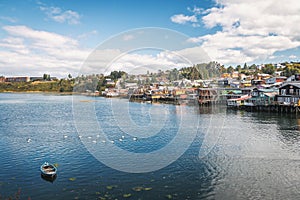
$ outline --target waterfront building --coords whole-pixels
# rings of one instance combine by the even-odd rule
[[[300,82],[290,82],[286,83],[279,88],[279,93],[276,97],[276,100],[279,105],[299,105],[300,93]]]
[[[206,104],[210,104],[215,103],[220,100],[220,96],[218,90],[219,89],[213,88],[200,88],[198,89],[199,97],[199,104],[201,105]]]
[[[249,98],[245,101],[244,105],[247,106],[266,106],[273,105],[275,101],[275,97],[278,93],[278,89],[274,88],[270,89],[264,89],[254,88],[251,93],[251,98]]]

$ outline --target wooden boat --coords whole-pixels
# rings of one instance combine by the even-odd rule
[[[55,176],[57,172],[57,168],[54,165],[47,162],[45,162],[42,166],[41,164],[40,170],[42,175],[45,176],[49,177],[53,177]]]

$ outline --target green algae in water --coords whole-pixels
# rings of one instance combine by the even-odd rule
[[[125,198],[128,198],[132,196],[133,195],[129,193],[127,194],[123,194],[124,199]]]
[[[118,187],[117,185],[109,185],[105,187],[109,190],[111,190]]]
[[[142,190],[149,191],[153,189],[150,187],[146,187],[148,188],[145,188]]]
[[[56,163],[53,164],[56,168],[60,165],[58,163]]]
[[[139,186],[137,187],[133,187],[132,190],[138,192],[142,191],[144,188]]]

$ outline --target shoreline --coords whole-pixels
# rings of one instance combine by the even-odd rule
[[[83,93],[69,92],[63,92],[47,91],[0,91],[0,93],[8,93],[23,94],[21,93],[26,94],[46,94],[61,95],[78,95]]]

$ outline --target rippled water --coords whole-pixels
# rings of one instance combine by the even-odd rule
[[[300,199],[300,118],[294,115],[286,114],[256,113],[227,110],[221,107],[203,108],[170,105],[130,103],[126,100],[97,98],[80,96],[76,96],[75,100],[70,96],[62,96],[39,94],[0,94],[0,166],[0,194],[3,199],[20,195],[21,199],[86,199],[210,199]],[[180,154],[179,158],[174,162],[161,169],[144,173],[130,173],[111,168],[99,161],[109,154],[117,161],[121,155],[110,151],[110,145],[114,145],[127,152],[146,155],[163,149],[178,137],[178,133],[184,124],[188,124],[183,131],[182,143],[175,149],[158,156],[161,161]],[[46,161],[58,163],[58,176],[54,182],[48,182],[40,177],[39,166]],[[97,125],[90,126],[91,118],[86,111],[90,104],[94,107]],[[74,107],[81,108],[82,124],[74,122]],[[181,145],[187,144],[192,141],[182,156],[179,151]],[[76,126],[80,132],[83,125],[88,127],[81,135],[77,133]],[[123,161],[119,164],[129,166],[134,170],[136,166]],[[128,109],[127,115],[121,112],[126,105]],[[152,130],[144,129],[152,124]],[[99,134],[99,126],[105,136]],[[136,124],[139,129],[131,125]],[[190,134],[196,130],[195,135]]]

